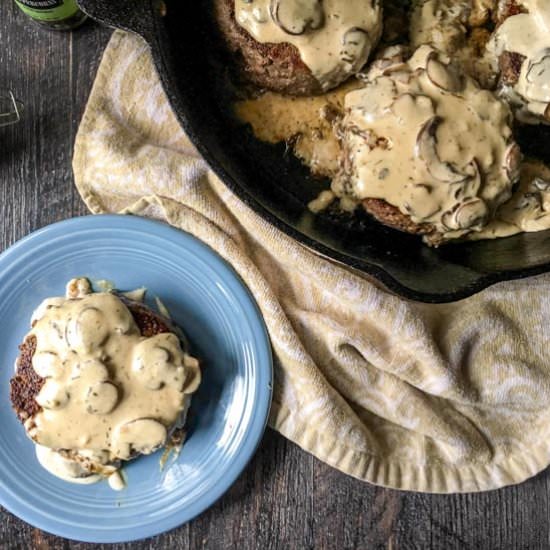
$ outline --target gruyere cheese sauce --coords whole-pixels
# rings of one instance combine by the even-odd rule
[[[235,0],[235,17],[238,24],[242,27],[259,43],[288,43],[296,47],[302,60],[319,82],[323,90],[327,90],[342,81],[343,77],[358,71],[364,66],[370,54],[380,37],[382,28],[382,10],[379,0]]]
[[[90,472],[53,455],[51,451],[61,451],[65,459],[72,453],[79,454],[79,462],[106,466],[105,471],[110,474],[117,469],[109,466],[120,460],[127,460],[139,454],[149,454],[165,444],[171,429],[186,410],[192,393],[196,390],[200,382],[199,363],[182,349],[178,337],[171,333],[158,334],[149,338],[143,337],[129,310],[119,297],[109,292],[92,293],[86,279],[76,279],[69,283],[67,297],[48,299],[36,310],[30,335],[36,337],[36,349],[32,361],[34,371],[46,380],[36,399],[42,410],[26,422],[27,433],[38,445],[40,462],[62,478],[82,478]]]
[[[346,114],[341,125],[344,158],[340,174],[333,180],[332,189],[337,196],[351,196],[359,201],[368,198],[383,199],[419,224],[429,223],[446,238],[456,238],[468,232],[482,230],[498,206],[510,198],[513,185],[517,180],[520,155],[512,136],[511,125],[512,117],[508,106],[487,90],[482,90],[472,78],[459,74],[446,58],[428,46],[421,46],[406,63],[395,58],[375,62],[366,78],[364,87],[347,94],[345,98]]]

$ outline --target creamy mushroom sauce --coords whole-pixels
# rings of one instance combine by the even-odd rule
[[[468,239],[489,239],[510,236],[522,232],[535,232],[550,229],[550,168],[540,161],[529,159],[522,162],[520,182],[511,199],[501,206],[496,213],[494,218],[482,231],[468,235]]]
[[[80,482],[92,473],[113,474],[118,460],[128,460],[139,454],[150,454],[166,443],[170,431],[186,411],[191,396],[200,383],[199,362],[182,350],[178,337],[170,332],[147,338],[143,337],[129,310],[119,297],[109,292],[92,293],[87,279],[74,279],[69,284],[66,298],[45,299],[33,316],[32,334],[38,343],[31,363],[37,374],[47,380],[35,399],[43,409],[25,423],[27,433],[38,445],[38,455],[42,464],[59,477]],[[57,457],[43,448],[59,452]],[[102,477],[95,475],[90,479],[96,481]]]
[[[235,20],[259,43],[289,43],[297,48],[304,63],[319,82],[323,90],[327,90],[341,82],[345,77],[360,70],[365,64],[372,50],[380,38],[382,27],[382,12],[379,0],[235,0]]]
[[[527,123],[550,122],[550,0],[518,0],[518,4],[526,9],[529,13],[521,13],[508,17],[497,29],[487,47],[489,55],[493,58],[495,64],[498,57],[505,51],[519,54],[524,57],[518,81],[512,86],[506,85],[502,87],[502,92],[517,109],[516,115],[519,120]]]
[[[423,45],[430,45],[451,57],[454,63],[459,65],[468,74],[474,77],[485,87],[491,88],[494,84],[496,73],[490,62],[481,55],[490,36],[490,32],[481,27],[488,22],[491,10],[494,6],[495,0],[416,0],[413,4],[410,20],[410,42],[413,50]]]
[[[460,75],[444,56],[427,46],[421,46],[408,62],[383,59],[374,63],[366,78],[364,87],[347,94],[345,100],[346,114],[341,125],[344,158],[341,173],[333,180],[332,189],[337,196],[351,196],[359,201],[367,198],[382,199],[396,207],[415,222],[431,224],[445,239],[459,237],[470,231],[478,231],[484,227],[497,207],[510,198],[513,184],[517,180],[520,152],[512,137],[510,109],[489,91],[480,89],[472,78]]]

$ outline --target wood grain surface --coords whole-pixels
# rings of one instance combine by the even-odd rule
[[[170,550],[207,548],[212,549],[368,549],[545,549],[550,548],[549,477],[547,471],[518,486],[483,494],[440,496],[404,493],[371,486],[343,475],[316,460],[269,429],[255,458],[232,488],[214,507],[190,523],[157,538],[136,543],[103,547]],[[10,0],[0,0],[0,88],[10,88],[25,105],[22,122],[14,127],[0,129],[0,251],[37,228],[62,219],[85,214],[86,210],[73,187],[71,160],[74,138],[102,51],[110,35],[109,30],[90,23],[72,35],[51,33],[35,26],[18,11]],[[0,549],[88,549],[95,545],[70,542],[44,533],[31,527],[0,508]]]

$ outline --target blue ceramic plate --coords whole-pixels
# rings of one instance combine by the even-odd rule
[[[89,542],[121,542],[153,536],[190,520],[214,503],[234,482],[252,456],[263,434],[271,401],[272,367],[269,340],[260,314],[249,292],[232,269],[208,247],[189,235],[160,223],[130,216],[94,216],[70,220],[49,226],[27,237],[0,255],[0,377],[0,504],[30,524],[60,536]],[[169,462],[161,472],[159,462],[161,452],[136,460],[124,468],[129,487],[121,492],[112,491],[105,482],[89,486],[74,485],[58,480],[40,467],[35,457],[33,446],[10,408],[9,383],[20,342],[28,330],[30,317],[35,307],[46,297],[63,294],[65,282],[74,276],[88,276],[93,280],[110,279],[121,289],[148,287],[150,299],[159,296],[175,320],[189,336],[193,353],[200,357],[204,365],[203,382],[192,403],[187,441],[177,459]]]

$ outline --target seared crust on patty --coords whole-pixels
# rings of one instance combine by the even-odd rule
[[[259,87],[286,94],[295,95],[313,95],[322,93],[322,89],[320,84],[302,60],[298,49],[289,43],[273,44],[263,44],[258,42],[239,25],[235,18],[235,9],[234,0],[214,0],[214,14],[226,45],[234,56],[237,67],[241,76],[246,80]]]
[[[16,365],[16,374],[10,381],[10,398],[12,406],[21,422],[24,422],[29,418],[40,412],[41,408],[35,400],[36,395],[40,392],[46,380],[39,376],[34,370],[32,364],[32,358],[36,349],[36,337],[30,334],[19,347],[20,353]]]
[[[35,399],[46,381],[36,373],[32,365],[32,361],[36,348],[36,339],[35,335],[29,335],[19,347],[20,353],[16,363],[16,373],[10,381],[10,397],[13,409],[22,423],[39,413],[42,409]],[[173,332],[173,328],[169,320],[154,312],[141,303],[129,300],[119,295],[130,311],[140,331],[142,336],[149,338],[157,334]]]
[[[410,217],[404,214],[396,207],[381,199],[366,199],[361,202],[365,210],[380,222],[395,229],[409,233],[419,235],[429,235],[435,233],[435,228],[430,224],[418,224],[412,221]]]
[[[149,338],[158,334],[174,332],[174,328],[169,320],[159,314],[156,313],[142,303],[129,300],[123,296],[118,296],[121,300],[129,309],[143,337]]]
[[[522,65],[526,57],[516,52],[505,51],[499,56],[498,63],[500,74],[500,84],[513,86],[518,82]],[[515,0],[500,0],[498,4],[498,8],[495,19],[496,26],[500,25],[508,18],[526,12],[525,8],[517,3]]]
[[[500,82],[501,84],[513,86],[518,82],[522,65],[526,57],[515,52],[504,51],[500,56],[498,61],[500,74]]]

